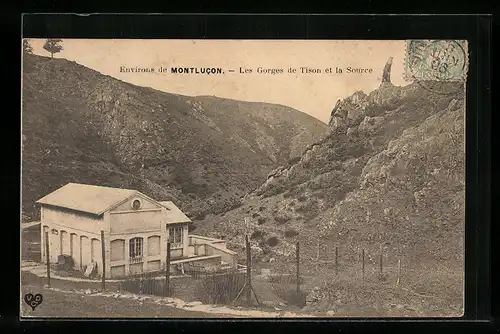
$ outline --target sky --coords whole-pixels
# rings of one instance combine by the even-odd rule
[[[357,40],[147,40],[115,39],[64,39],[62,43],[64,49],[53,57],[71,60],[102,73],[136,85],[151,87],[162,91],[190,96],[209,95],[240,100],[276,103],[297,109],[327,123],[331,112],[337,100],[347,97],[359,90],[368,93],[379,86],[383,69],[390,56],[393,60],[391,79],[394,85],[402,86],[411,83],[404,79],[404,61],[406,42],[402,40],[391,41]],[[188,74],[170,74],[170,67],[220,67],[224,71],[224,75]],[[51,56],[43,48],[44,39],[30,39],[35,55]],[[120,72],[120,66],[130,67],[155,68],[155,73],[130,73]],[[272,69],[284,69],[282,74],[267,74],[257,73],[257,67]],[[321,74],[309,74],[301,73],[300,67],[316,68],[322,70]],[[371,73],[347,73],[347,67],[362,69],[372,69]],[[159,67],[169,68],[169,72],[161,74],[157,71]],[[240,69],[252,69],[252,73],[240,74]],[[296,73],[287,73],[290,67],[298,69]],[[337,67],[343,70],[342,74],[335,73]],[[332,73],[326,73],[325,68],[332,68]],[[236,70],[230,74],[229,69]]]

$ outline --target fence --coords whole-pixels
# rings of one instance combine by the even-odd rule
[[[237,270],[228,270],[224,272],[216,272],[204,271],[202,267],[198,270],[186,271],[184,275],[175,276],[171,276],[166,281],[165,274],[158,273],[144,273],[123,280],[120,284],[120,290],[140,294],[176,297],[188,301],[199,301],[209,304],[238,304],[237,298],[245,283],[245,274]]]
[[[463,283],[458,268],[453,268],[432,277],[432,268],[415,268],[415,258],[410,258],[405,255],[415,253],[413,249],[404,249],[389,242],[355,245],[343,239],[343,245],[334,240],[311,237],[311,233],[298,234],[288,233],[269,235],[253,233],[245,238],[245,247],[240,250],[238,270],[231,266],[224,271],[218,266],[216,272],[194,262],[183,266],[182,275],[172,274],[168,264],[163,272],[151,273],[144,273],[124,279],[120,284],[121,290],[134,293],[176,297],[188,301],[199,301],[210,304],[242,305],[275,308],[301,308],[315,303],[319,290],[328,292],[327,302],[336,302],[340,300],[363,300],[359,304],[368,304],[376,300],[390,298],[386,292],[390,288],[407,291],[418,297],[427,298],[437,291],[454,290],[452,303],[458,303]],[[49,234],[45,233],[47,259],[50,258],[48,246]],[[47,283],[50,287],[50,266],[47,261]],[[102,289],[106,290],[106,278],[104,273],[101,278]],[[417,284],[424,285],[423,290],[416,291]],[[171,263],[168,250],[166,264]],[[238,250],[237,245],[230,245],[231,249]],[[102,259],[105,264],[105,253],[101,252]],[[374,293],[385,294],[382,298]]]
[[[163,272],[155,273],[145,273],[124,279],[120,285],[121,290],[141,294],[176,297],[188,301],[198,301],[211,304],[242,305],[279,308],[288,307],[302,309],[320,288],[329,292],[328,300],[336,302],[340,299],[359,299],[362,293],[366,294],[396,288],[400,291],[408,291],[415,296],[427,298],[431,295],[424,292],[416,292],[415,286],[419,284],[429,291],[429,286],[436,285],[431,292],[453,290],[454,303],[460,304],[463,282],[463,268],[437,265],[443,272],[435,274],[432,267],[416,267],[416,257],[410,258],[407,254],[415,254],[415,249],[402,247],[388,242],[356,245],[349,243],[343,238],[343,245],[336,240],[309,237],[309,239],[296,234],[275,235],[273,239],[245,237],[245,247],[240,249],[239,268],[213,271],[195,263],[185,266],[182,275],[172,275],[168,264]],[[49,235],[45,233],[47,259],[50,258],[48,245]],[[47,282],[50,287],[50,267],[47,260]],[[102,290],[106,289],[106,277],[102,274]],[[370,299],[379,297],[364,297],[363,303],[371,303]],[[237,245],[230,245],[230,249],[238,250]],[[167,254],[166,262],[170,264],[170,258]],[[103,263],[105,253],[102,251]]]
[[[122,285],[122,289],[130,292],[178,297],[187,301],[198,301],[211,304],[240,304],[265,307],[279,307],[288,306],[301,308],[306,305],[308,295],[317,287],[321,287],[336,280],[350,281],[399,286],[402,281],[402,260],[400,252],[389,256],[387,248],[379,245],[377,253],[374,247],[360,248],[358,254],[353,254],[353,248],[349,253],[342,252],[343,248],[316,241],[314,245],[309,242],[289,242],[289,252],[276,257],[271,257],[263,252],[258,256],[252,253],[256,249],[246,237],[244,258],[240,256],[240,262],[245,265],[244,270],[230,270],[213,272],[202,266],[193,264],[185,268],[184,275],[165,278],[165,274],[144,274],[127,279]]]

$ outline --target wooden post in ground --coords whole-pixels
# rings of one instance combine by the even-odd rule
[[[338,260],[338,248],[336,245],[335,250],[335,272],[337,276],[338,274],[339,269]]]
[[[316,266],[316,271],[320,270],[319,269],[319,265],[320,253],[320,241],[318,238],[317,245],[317,249]]]
[[[380,244],[380,255],[379,266],[380,264],[379,271],[381,275],[383,272],[383,244]]]
[[[171,254],[171,245],[169,241],[167,241],[167,249],[165,267],[165,294],[166,296],[170,296],[170,266],[171,258],[170,260]]]
[[[398,263],[397,278],[397,282],[396,283],[398,287],[400,285],[401,271],[401,258],[398,258]]]
[[[296,245],[296,291],[298,296],[300,293],[300,267],[299,269],[300,263],[300,255],[299,246],[299,242],[297,242]]]
[[[105,281],[106,277],[105,276],[106,270],[105,253],[105,249],[104,232],[105,231],[101,230],[101,241],[102,259],[102,289],[104,292],[105,288]]]
[[[251,304],[251,295],[252,291],[251,278],[251,252],[249,239],[247,234],[245,238],[246,248],[246,266],[247,264],[246,273],[246,291],[247,305],[250,306]]]
[[[51,284],[50,283],[50,264],[49,239],[49,233],[47,232],[45,232],[45,247],[46,261],[47,279],[47,284],[50,289]]]
[[[362,278],[364,281],[365,277],[365,251],[363,248],[362,253]]]

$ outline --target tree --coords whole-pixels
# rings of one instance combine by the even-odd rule
[[[33,49],[28,39],[23,39],[23,52],[29,53],[33,53]]]
[[[51,53],[51,57],[53,58],[53,54],[56,53],[60,52],[64,48],[59,44],[63,42],[62,41],[61,39],[47,39],[43,47],[44,49],[50,53]]]

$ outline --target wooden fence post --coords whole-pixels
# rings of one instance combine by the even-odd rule
[[[106,271],[105,252],[105,247],[104,232],[105,231],[101,230],[101,241],[102,259],[102,289],[104,292],[105,288]]]
[[[165,268],[165,295],[169,297],[170,295],[170,264],[171,260],[170,258],[171,256],[170,251],[171,249],[171,245],[169,241],[167,241],[167,250]]]
[[[398,243],[397,250],[398,261],[397,274],[397,278],[396,285],[399,286],[401,281],[401,251],[400,246]]]
[[[246,291],[247,305],[251,306],[251,294],[252,290],[251,279],[251,252],[249,239],[247,234],[245,238],[246,248],[246,260],[247,264],[246,277]]]
[[[49,238],[49,233],[47,232],[45,232],[45,245],[46,261],[47,279],[47,284],[49,288],[51,287],[50,278],[50,263]]]
[[[365,277],[365,251],[366,250],[362,249],[362,278],[364,281]]]
[[[337,276],[339,271],[338,260],[338,248],[336,245],[335,250],[335,272]]]
[[[296,245],[296,285],[297,283],[296,290],[298,296],[300,293],[300,267],[299,269],[300,263],[300,255],[299,246],[299,242],[297,242]]]
[[[397,286],[401,285],[400,284],[401,272],[401,258],[398,258],[398,262],[397,279]]]
[[[380,244],[380,267],[379,269],[381,275],[383,272],[383,244]]]
[[[319,265],[320,253],[320,241],[318,238],[317,245],[317,249],[316,266],[316,271],[320,270],[319,269]]]

